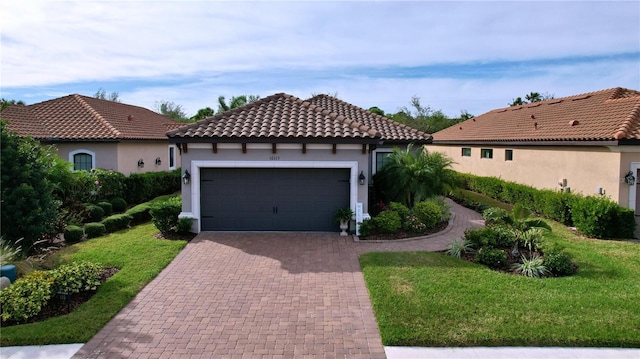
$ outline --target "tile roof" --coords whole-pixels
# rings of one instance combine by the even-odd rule
[[[354,120],[315,105],[291,95],[279,93],[223,113],[205,119],[166,133],[171,138],[195,139],[208,138],[235,140],[240,138],[251,139],[333,139],[337,138],[350,139],[368,139],[370,143],[380,137],[379,133],[375,130]]]
[[[230,139],[291,139],[295,140],[306,139],[340,139],[401,140],[405,141],[414,140],[428,141],[430,136],[412,128],[397,123],[363,109],[326,95],[319,95],[305,101],[291,95],[279,93],[227,112],[210,117],[198,122],[167,133],[170,138],[197,139],[203,138]]]
[[[614,88],[605,90],[528,104],[497,109],[481,115],[433,134],[435,144],[449,142],[461,143],[474,141],[501,142],[584,141],[601,141],[640,140],[640,91],[621,88]]]
[[[177,127],[182,124],[162,115],[141,107],[74,94],[55,99],[26,106],[10,106],[1,113],[0,117],[9,122],[8,129],[16,132],[21,135],[43,140],[83,141],[92,140],[166,140],[166,131]]]

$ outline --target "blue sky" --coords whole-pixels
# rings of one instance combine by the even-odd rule
[[[456,117],[464,110],[476,115],[507,105],[513,98],[535,91],[561,97],[620,86],[640,90],[640,1],[491,1],[347,1],[331,2],[309,1],[81,1],[35,1],[5,0],[0,18],[0,95],[7,99],[21,99],[29,104],[75,93],[92,96],[99,88],[118,93],[123,102],[153,109],[160,100],[181,104],[189,116],[204,106],[216,107],[216,97],[249,94],[265,96],[282,91],[305,99],[316,93],[329,93],[363,108],[377,106],[390,113],[410,104],[411,96],[420,96],[422,104]]]

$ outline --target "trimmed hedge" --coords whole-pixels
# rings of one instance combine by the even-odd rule
[[[598,238],[633,238],[636,227],[635,217],[633,210],[619,206],[608,198],[599,196],[584,196],[577,194],[548,190],[541,190],[529,186],[503,180],[493,177],[482,177],[469,174],[457,173],[458,183],[462,188],[470,190],[504,202],[513,204],[518,203],[542,216],[555,220],[569,226],[574,226],[585,235]]]
[[[94,238],[99,237],[105,234],[106,232],[105,224],[93,222],[85,224],[84,229],[85,235],[86,233],[87,238]]]
[[[110,233],[114,232],[128,228],[131,221],[133,217],[128,214],[124,213],[125,214],[119,214],[113,215],[104,219],[101,223],[104,225],[107,232]]]
[[[70,225],[65,228],[64,235],[65,242],[68,244],[72,244],[81,241],[84,235],[84,232],[82,228],[78,226],[72,225]]]
[[[110,216],[113,212],[113,207],[110,202],[104,201],[100,201],[102,202],[98,202],[97,205],[98,206],[102,208],[104,212],[104,216]]]
[[[181,170],[177,169],[169,172],[149,172],[138,174],[131,174],[125,181],[125,194],[123,197],[127,203],[142,203],[150,200],[158,196],[171,194],[181,190]]]
[[[110,200],[110,201],[113,211],[117,213],[121,213],[126,211],[127,207],[127,203],[123,198],[119,197],[116,197]]]
[[[173,230],[178,225],[178,216],[181,211],[181,200],[176,197],[163,202],[155,203],[152,206],[150,211],[154,225],[161,233],[166,234]]]
[[[151,206],[147,203],[142,203],[131,208],[124,213],[132,217],[130,225],[135,225],[151,221],[152,217],[150,213]]]
[[[100,206],[93,204],[87,204],[86,207],[88,212],[88,216],[87,221],[92,222],[94,222],[101,221],[104,216],[105,212],[104,211]]]

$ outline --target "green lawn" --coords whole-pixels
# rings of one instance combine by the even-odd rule
[[[151,222],[133,228],[83,242],[67,247],[56,254],[55,261],[60,264],[79,260],[90,261],[112,267],[118,267],[120,271],[103,284],[92,298],[69,315],[53,318],[42,322],[2,328],[0,342],[2,346],[58,344],[69,343],[85,343],[94,335],[113,317],[149,282],[167,266],[186,244],[186,241],[172,241],[153,238],[158,232]]]
[[[536,279],[494,272],[481,266],[441,254],[421,252],[401,253],[370,253],[361,256],[361,265],[371,297],[384,345],[396,346],[499,346],[640,347],[640,243],[595,240],[576,237],[567,227],[551,222],[554,231],[547,238],[564,246],[579,267],[578,273],[572,277]]]

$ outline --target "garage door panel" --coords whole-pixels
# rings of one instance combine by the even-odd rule
[[[349,205],[349,169],[269,168],[213,168],[201,170],[201,198],[202,230],[267,230],[290,231],[334,231],[338,228],[333,218],[336,210]]]

